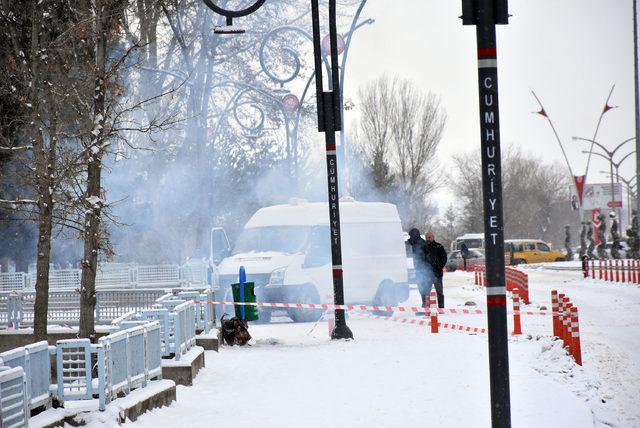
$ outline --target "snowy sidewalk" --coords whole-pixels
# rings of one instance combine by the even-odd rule
[[[169,407],[155,410],[126,426],[135,427],[295,427],[401,427],[412,426],[465,427],[490,427],[490,407],[487,337],[443,330],[433,336],[427,328],[375,319],[354,312],[347,321],[357,340],[350,342],[329,341],[326,322],[322,322],[309,334],[313,324],[296,324],[277,317],[271,325],[252,325],[250,329],[254,339],[250,347],[221,348],[219,353],[207,352],[205,369],[200,372],[193,387],[178,387],[177,401]],[[622,427],[639,426],[639,410],[632,403],[637,394],[628,394],[635,386],[635,365],[620,366],[622,355],[638,360],[637,325],[640,315],[640,290],[598,287],[575,280],[576,272],[529,271],[533,303],[530,309],[549,304],[551,287],[567,292],[581,309],[584,367],[577,366],[561,347],[561,342],[552,340],[550,316],[523,316],[523,336],[509,338],[512,420],[514,427]],[[459,308],[471,300],[484,310],[484,290],[472,284],[473,274],[457,272],[445,276],[446,307]],[[486,326],[486,317],[477,315],[461,316],[446,314],[440,320],[475,327]],[[627,302],[630,310],[625,318],[597,318],[599,311]],[[617,354],[616,346],[608,343],[607,332],[615,330],[623,337],[624,353]],[[418,294],[413,290],[408,305],[418,304]],[[614,365],[613,373],[605,371],[607,360]],[[620,380],[620,374],[632,376],[628,381]]]
[[[311,336],[306,336],[309,325],[284,324],[251,327],[257,343],[246,348],[223,348],[219,354],[207,353],[207,367],[198,376],[193,388],[179,387],[177,402],[169,408],[160,409],[141,417],[135,425],[145,427],[173,426],[208,427],[215,426],[256,427],[373,427],[437,426],[442,427],[490,427],[489,382],[486,337],[452,332],[433,335],[418,327],[394,324],[379,320],[351,320],[349,324],[357,339],[352,342],[330,342],[327,337],[326,324],[320,324]],[[571,389],[538,372],[558,363],[571,371],[572,364],[559,348],[548,341],[517,340],[511,347],[512,414],[514,427],[568,426],[593,426],[591,413],[585,401],[571,393]]]

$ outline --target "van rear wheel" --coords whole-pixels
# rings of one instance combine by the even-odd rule
[[[396,294],[396,291],[394,282],[390,280],[384,280],[379,286],[375,297],[373,302],[375,306],[398,306],[398,298]],[[372,314],[380,316],[388,316],[392,315],[393,311],[373,311]]]
[[[315,286],[311,284],[305,284],[293,293],[293,303],[314,304],[320,304],[320,296]],[[288,309],[288,316],[295,322],[314,322],[320,319],[323,313],[322,309]]]

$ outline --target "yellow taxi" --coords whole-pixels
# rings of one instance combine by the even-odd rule
[[[560,261],[564,261],[565,257],[564,253],[552,249],[550,244],[540,240],[526,239],[512,239],[508,240],[505,240],[505,252],[511,254],[511,263],[515,265],[523,263],[538,263]]]

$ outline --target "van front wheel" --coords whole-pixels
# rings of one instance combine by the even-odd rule
[[[395,284],[390,280],[384,280],[379,286],[375,297],[373,302],[375,306],[397,306],[398,300],[396,293]],[[392,315],[393,311],[373,311],[374,315],[384,316],[388,316]]]
[[[293,303],[313,304],[317,304],[321,303],[319,294],[315,286],[311,284],[304,284],[297,291],[293,293]],[[289,317],[295,322],[314,322],[320,319],[323,313],[322,309],[289,309],[288,312]]]

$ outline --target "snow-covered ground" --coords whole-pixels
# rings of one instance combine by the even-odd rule
[[[249,347],[221,348],[220,353],[206,352],[206,366],[197,377],[193,387],[178,387],[177,400],[171,407],[153,410],[128,426],[144,427],[177,426],[200,427],[224,426],[245,427],[402,427],[414,425],[448,427],[490,427],[490,406],[487,337],[443,330],[432,335],[427,328],[375,319],[366,314],[352,313],[347,321],[355,336],[354,342],[328,340],[327,323],[294,324],[283,318],[269,325],[252,325],[250,331],[254,338]],[[522,309],[531,311],[550,306],[550,289],[556,289],[567,294],[579,308],[584,367],[577,366],[556,340],[551,340],[551,316],[523,316],[523,335],[511,338],[509,343],[512,420],[514,427],[640,427],[640,408],[637,404],[640,381],[640,288],[635,286],[595,283],[579,280],[580,272],[531,269],[529,273],[532,304]],[[472,285],[473,274],[461,272],[445,274],[446,307],[460,307],[471,301],[484,308],[484,290]],[[479,315],[444,315],[439,319],[470,326],[486,326],[486,317]],[[418,304],[418,294],[413,290],[409,304]],[[96,419],[92,426],[105,426]]]

